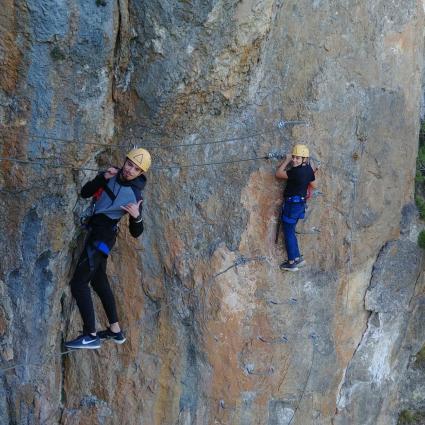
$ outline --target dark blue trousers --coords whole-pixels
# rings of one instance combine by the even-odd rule
[[[291,223],[283,222],[283,227],[285,247],[287,252],[288,260],[292,262],[296,258],[300,257],[300,253],[297,239],[295,231],[296,225],[298,223]]]
[[[282,216],[283,228],[285,247],[287,252],[288,260],[291,261],[295,260],[295,258],[299,258],[301,254],[299,250],[298,243],[295,231],[298,220],[304,218],[305,214],[305,202],[299,202],[295,203],[289,202],[285,202],[283,209]]]

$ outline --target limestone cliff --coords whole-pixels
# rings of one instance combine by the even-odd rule
[[[145,1],[135,0],[91,0],[85,1],[3,0],[0,10],[0,106],[1,158],[12,158],[16,161],[0,160],[0,257],[0,423],[21,424],[265,425],[394,424],[403,408],[425,410],[424,373],[414,360],[425,341],[422,254],[416,244],[419,223],[413,201],[414,179],[422,95],[424,3],[418,0],[340,0]],[[151,147],[155,168],[149,172],[144,204],[145,232],[139,241],[131,239],[124,221],[108,267],[128,341],[122,347],[105,343],[99,351],[63,353],[62,343],[81,330],[81,321],[67,285],[84,238],[77,217],[86,204],[77,197],[82,184],[110,164],[120,164],[127,149],[135,144]],[[278,270],[286,252],[274,242],[282,185],[274,178],[275,160],[232,161],[263,157],[270,152],[286,153],[296,141],[306,141],[321,165],[318,175],[321,189],[310,202],[307,217],[298,227],[301,246],[308,265],[302,272],[288,275]],[[281,120],[305,121],[305,125],[277,126]],[[98,304],[99,328],[106,320]]]

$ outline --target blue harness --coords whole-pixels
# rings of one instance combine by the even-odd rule
[[[305,198],[299,195],[295,195],[290,197],[286,197],[282,208],[282,212],[281,221],[291,224],[295,224],[299,219],[303,219],[305,216]]]
[[[110,251],[110,249],[108,245],[105,242],[101,241],[94,241],[93,244],[94,247],[99,251],[106,255],[109,255]]]
[[[297,195],[293,195],[295,196],[287,197],[285,199],[285,203],[296,203],[305,202],[305,198],[301,196]]]

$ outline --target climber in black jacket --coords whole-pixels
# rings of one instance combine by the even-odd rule
[[[118,222],[125,214],[129,214],[129,230],[131,235],[136,238],[143,233],[142,208],[142,191],[146,183],[145,173],[151,165],[151,158],[148,150],[137,148],[128,153],[122,169],[111,167],[105,172],[98,175],[91,181],[85,184],[81,191],[81,197],[86,198],[93,197],[93,211],[87,222],[89,233],[84,249],[70,283],[72,293],[77,303],[83,322],[83,334],[71,341],[65,343],[66,347],[72,349],[82,348],[89,349],[99,348],[103,339],[110,339],[119,344],[125,343],[125,338],[119,326],[114,296],[107,278],[106,269],[108,255],[115,242]],[[101,301],[109,322],[109,327],[105,330],[96,333],[95,322],[95,316],[89,283],[98,295]]]

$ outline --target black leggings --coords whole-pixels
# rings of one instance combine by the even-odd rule
[[[76,300],[83,322],[83,334],[96,333],[95,320],[95,316],[89,283],[90,283],[100,299],[107,316],[110,324],[118,322],[115,299],[106,274],[107,256],[87,244],[79,260],[75,271],[70,283],[72,294]]]

